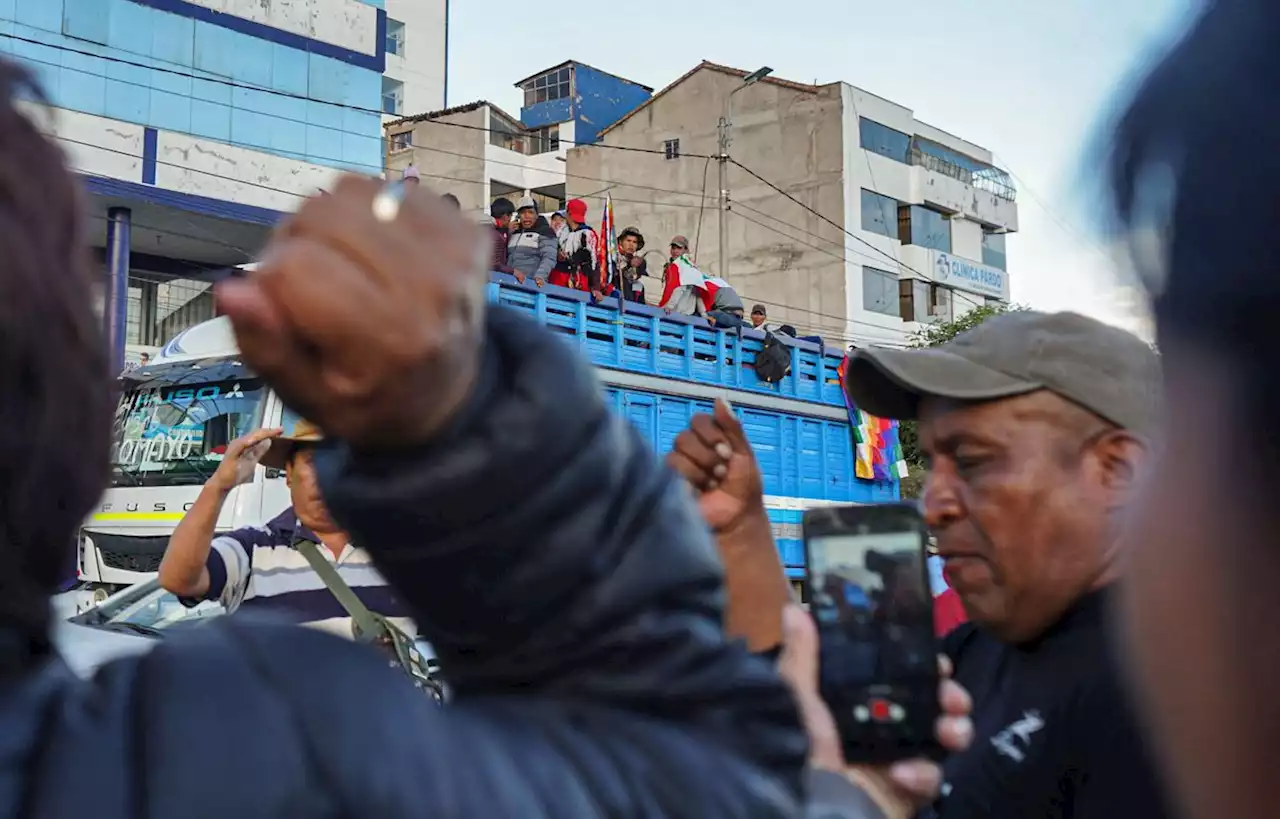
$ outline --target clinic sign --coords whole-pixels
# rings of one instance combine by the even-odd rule
[[[935,282],[957,289],[1007,301],[1009,297],[1009,285],[1007,272],[939,251],[932,251],[932,276]]]

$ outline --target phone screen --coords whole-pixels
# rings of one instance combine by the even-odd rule
[[[937,664],[931,587],[926,563],[924,527],[915,512],[904,506],[835,508],[814,520],[806,519],[810,610],[820,632],[820,675],[822,694],[835,715],[851,761],[881,761],[932,751],[934,724],[937,714]]]

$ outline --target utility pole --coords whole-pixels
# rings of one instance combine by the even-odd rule
[[[718,164],[720,199],[720,207],[718,227],[719,247],[718,259],[719,277],[728,280],[728,248],[727,219],[729,208],[729,198],[727,168],[729,141],[729,119],[727,115],[719,120],[718,135]],[[731,103],[732,93],[729,98]]]
[[[733,96],[740,91],[754,84],[772,73],[772,68],[766,66],[760,68],[744,77],[741,85],[731,90],[726,100],[725,113],[720,119],[718,129],[718,153],[720,200],[719,229],[719,277],[727,280],[729,275],[729,260],[727,218],[729,210],[729,195],[727,165],[729,160],[730,130],[732,123],[732,110]]]

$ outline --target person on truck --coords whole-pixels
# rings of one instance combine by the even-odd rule
[[[517,206],[517,222],[509,228],[507,264],[514,270],[514,275],[518,282],[523,283],[531,276],[540,288],[546,281],[557,261],[558,239],[545,218],[538,213],[537,206],[531,196],[524,196]]]
[[[265,611],[348,638],[355,636],[351,618],[294,544],[303,539],[314,543],[369,610],[388,618],[411,637],[416,632],[406,610],[396,599],[364,549],[353,547],[347,534],[334,521],[322,497],[312,460],[312,450],[323,437],[319,427],[301,419],[290,436],[277,429],[260,429],[229,444],[222,463],[203,488],[195,504],[173,531],[159,570],[160,584],[189,606],[206,600],[220,602],[230,614],[239,609]],[[242,528],[223,534],[215,533],[216,522],[232,489],[251,480],[258,465],[285,470],[293,504],[263,526]]]

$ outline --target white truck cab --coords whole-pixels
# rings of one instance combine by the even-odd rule
[[[167,343],[149,366],[126,373],[114,424],[109,488],[80,531],[77,560],[78,578],[100,596],[155,576],[170,534],[221,461],[227,443],[258,427],[281,426],[289,433],[298,418],[241,362],[229,320],[216,318],[186,330]],[[291,501],[282,471],[259,469],[251,482],[232,491],[217,523],[219,532],[260,523],[284,510]]]

